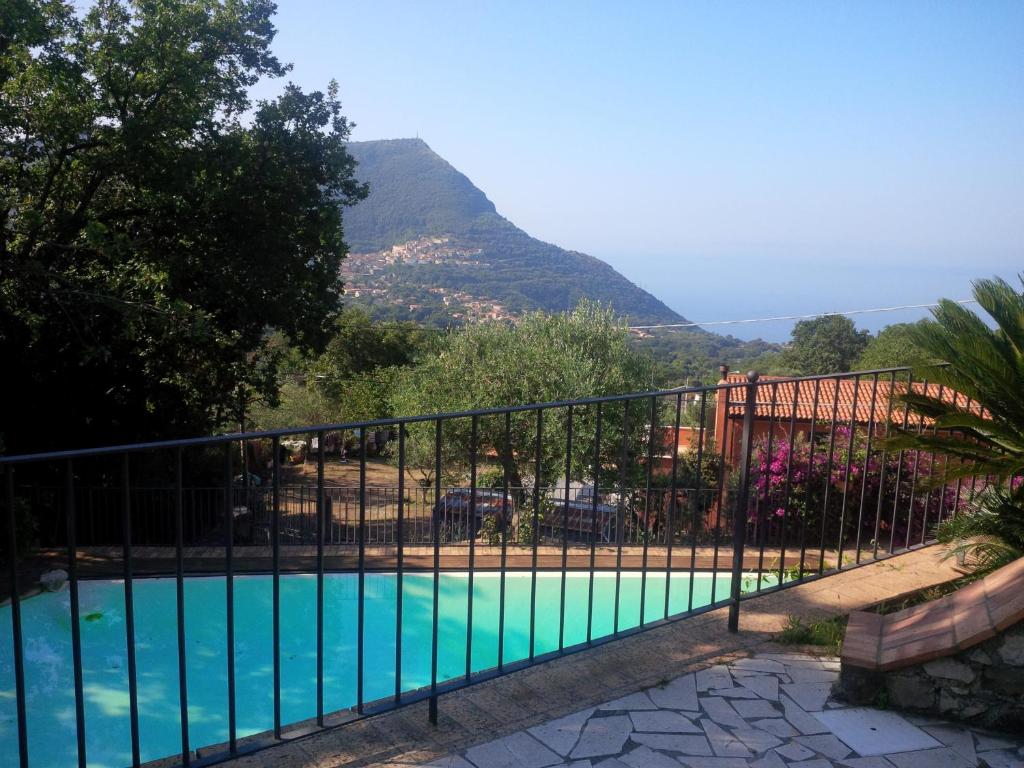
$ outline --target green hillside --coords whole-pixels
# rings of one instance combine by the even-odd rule
[[[345,212],[346,241],[354,252],[381,250],[423,235],[459,233],[463,231],[479,217],[488,215],[499,221],[494,205],[468,178],[431,150],[426,143],[418,139],[397,139],[349,143],[349,150],[359,163],[356,176],[372,186],[369,200]]]
[[[499,317],[512,318],[533,310],[569,311],[584,297],[605,303],[636,324],[685,322],[684,318],[597,258],[536,240],[498,214],[492,202],[471,181],[417,138],[350,143],[349,149],[359,163],[356,176],[370,185],[370,197],[345,213],[345,237],[352,251],[343,271],[348,302],[365,307],[376,320],[410,321],[435,326],[457,325],[493,316],[495,305],[500,306]],[[663,331],[633,341],[655,357],[661,383],[680,383],[686,379],[714,381],[720,362],[738,366],[778,347],[759,341],[749,342],[696,329]]]
[[[539,241],[501,217],[483,192],[418,138],[350,143],[349,149],[359,163],[356,176],[370,185],[370,197],[345,213],[345,238],[354,253],[381,251],[425,235],[447,236],[458,247],[479,252],[475,258],[487,265],[485,269],[444,262],[398,266],[388,271],[386,286],[419,305],[437,301],[426,289],[440,287],[497,302],[515,313],[532,310],[560,311],[570,309],[583,297],[611,304],[618,312],[636,322],[679,322],[684,319],[657,299],[641,289],[599,259]]]

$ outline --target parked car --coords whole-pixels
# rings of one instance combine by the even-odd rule
[[[433,515],[442,532],[442,538],[446,541],[468,539],[471,531],[470,518],[473,496],[471,489],[465,488],[457,488],[446,491],[434,506]],[[475,525],[471,529],[477,533],[482,529],[485,519],[493,516],[501,526],[512,521],[516,507],[514,499],[510,493],[506,498],[500,490],[477,489],[475,495]],[[506,516],[503,521],[503,510]]]

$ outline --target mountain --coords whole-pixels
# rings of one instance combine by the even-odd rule
[[[584,297],[609,304],[634,323],[686,322],[681,316],[597,258],[537,240],[498,214],[492,202],[466,177],[417,138],[349,143],[349,150],[359,164],[355,175],[371,187],[368,199],[345,211],[345,238],[352,252],[342,272],[347,295],[370,307],[377,316],[443,323],[465,320],[510,317],[532,310],[560,311],[571,309]]]

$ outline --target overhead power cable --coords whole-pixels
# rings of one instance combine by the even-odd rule
[[[711,326],[760,323],[764,322],[811,319],[828,316],[843,316],[863,314],[889,312],[909,309],[932,308],[939,306],[936,302],[926,304],[912,304],[886,307],[840,311],[834,311],[800,315],[777,316],[758,318],[664,324],[629,326],[629,330],[647,330],[669,328],[687,328]],[[978,303],[974,299],[956,300],[956,304],[965,304]]]

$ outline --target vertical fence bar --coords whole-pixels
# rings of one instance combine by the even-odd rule
[[[536,602],[539,529],[540,486],[541,482],[543,425],[543,410],[538,408],[536,420],[535,455],[532,521],[532,547],[529,640],[529,659],[533,661],[535,654]]]
[[[508,464],[512,457],[511,434],[511,412],[506,411],[505,415],[504,440],[504,455],[506,459],[503,463],[502,498],[501,553],[500,558],[498,644],[498,671],[504,670],[504,631],[508,530],[510,526],[511,518],[509,512],[509,475]]]
[[[359,430],[360,460],[359,467],[359,510],[358,533],[358,594],[357,617],[357,713],[362,714],[364,707],[364,662],[365,640],[364,635],[365,613],[365,549],[366,527],[366,463],[367,445],[366,428],[362,426]]]
[[[76,517],[73,462],[69,459],[66,464],[65,481],[65,503],[67,548],[69,564],[69,587],[72,646],[78,762],[80,768],[86,768],[87,762],[82,661],[81,654],[81,634],[80,630],[76,527]]]
[[[861,475],[861,491],[858,509],[856,536],[856,554],[855,561],[858,565],[861,559],[863,516],[869,474],[872,443],[875,429],[875,413],[879,378],[876,372],[872,380],[872,392],[865,448],[865,454],[864,463]]]
[[[761,494],[756,494],[755,508],[756,528],[759,546],[756,587],[756,591],[761,591],[765,547],[766,545],[768,520],[770,519],[767,515],[771,491],[770,479],[774,442],[774,435],[778,394],[778,383],[771,383],[770,405],[766,451],[766,468],[770,478],[765,485],[765,498],[762,504]]]
[[[124,593],[127,671],[128,675],[130,731],[133,767],[140,765],[137,679],[134,614],[131,509],[130,476],[130,456],[124,453],[122,460],[122,556]]]
[[[470,489],[469,512],[469,564],[467,578],[467,617],[465,663],[465,676],[467,683],[471,680],[472,668],[473,626],[473,608],[475,557],[476,521],[477,508],[476,504],[477,482],[478,416],[474,414],[471,418],[470,453]]]
[[[316,624],[317,644],[316,653],[317,657],[316,670],[317,677],[316,692],[317,721],[318,727],[323,727],[324,707],[324,582],[325,575],[324,542],[326,531],[326,508],[324,474],[325,448],[326,433],[322,430],[317,433],[317,485],[316,492],[317,544]]]
[[[187,669],[185,619],[184,556],[184,529],[182,448],[175,450],[175,511],[176,605],[179,698],[182,756],[182,763],[187,768],[191,763],[187,687]]]
[[[209,494],[202,494],[203,503],[199,505],[199,509],[194,505],[190,511],[191,529],[190,536],[190,540],[195,540],[198,536],[202,526],[206,526],[209,515]]]
[[[26,709],[23,646],[18,571],[18,556],[15,502],[14,467],[8,467],[6,473],[6,514],[7,552],[9,571],[8,575],[11,595],[11,614],[13,657],[14,669],[19,759],[20,768],[28,768],[29,762]]]
[[[885,434],[883,440],[883,446],[879,458],[879,474],[878,497],[876,503],[876,517],[874,529],[872,559],[878,559],[879,542],[885,493],[886,467],[886,451],[884,439],[889,437],[892,420],[892,413],[895,390],[896,372],[890,374],[889,391],[886,409]]]
[[[890,536],[889,553],[892,554],[895,549],[896,541],[896,526],[898,514],[900,497],[899,492],[903,471],[903,461],[905,453],[901,448],[898,453],[897,462],[897,469],[895,483],[892,522],[890,530]],[[908,403],[905,403],[901,430],[906,431],[909,421],[910,408]],[[907,394],[911,393],[913,388],[913,376],[912,372],[908,372],[907,385]],[[908,517],[908,537],[909,535],[909,515]]]
[[[922,530],[920,544],[923,546],[926,540],[929,514],[929,510],[931,505],[932,492],[930,489],[925,497],[922,525]],[[929,451],[929,481],[933,480],[934,470],[935,472],[936,457],[934,451]],[[939,495],[940,511],[941,509],[941,500],[945,494],[945,484],[940,488],[936,489]],[[944,385],[940,384],[937,393],[937,399],[942,401],[944,392]],[[937,436],[938,432],[937,424],[933,422],[933,436]],[[927,387],[925,393],[927,396]]]
[[[397,546],[396,563],[396,629],[395,690],[394,696],[395,704],[399,704],[402,688],[401,684],[402,676],[402,648],[404,573],[404,538],[405,462],[405,444],[406,428],[404,423],[398,423],[398,490],[396,542]]]
[[[643,528],[643,541],[639,625],[643,626],[645,622],[645,609],[648,563],[649,535],[651,519],[651,495],[652,473],[654,457],[653,450],[656,438],[657,398],[652,396],[651,400],[646,473]]]
[[[799,406],[800,381],[796,380],[793,387],[793,398],[789,428],[789,437],[787,453],[786,477],[784,491],[780,532],[780,543],[778,587],[784,583],[785,571],[785,562],[787,538],[787,527],[789,520],[789,507],[791,499],[792,483],[792,472],[793,454],[795,443],[797,414]]]
[[[437,703],[438,642],[440,546],[440,528],[439,521],[441,497],[442,447],[442,422],[439,417],[435,423],[435,462],[434,485],[434,504],[432,512],[433,542],[433,595],[432,618],[431,663],[431,689],[428,708],[428,717],[430,722],[436,726],[438,720]]]
[[[279,465],[280,449],[280,438],[275,436],[272,441],[272,474],[271,519],[272,579],[272,622],[273,644],[273,718],[274,738],[281,739],[281,669],[280,646],[280,492],[280,469]]]
[[[675,415],[671,437],[672,460],[671,467],[669,506],[667,512],[667,539],[665,577],[665,588],[663,618],[667,618],[669,614],[671,586],[672,564],[674,538],[676,505],[678,456],[679,452],[678,444],[682,410],[682,401],[683,395],[680,391],[676,397]]]
[[[920,449],[915,449],[914,465],[910,485],[910,498],[908,508],[908,520],[904,548],[909,549],[911,545],[911,532],[917,488],[921,453]],[[918,422],[917,432],[918,436],[922,435],[924,430],[924,416],[919,414],[917,418]],[[922,394],[926,396],[928,392],[928,383],[927,379],[922,379]],[[925,516],[927,512],[925,509]]]
[[[948,492],[948,485],[944,483],[942,487],[936,490],[939,494],[939,500],[937,512],[936,528],[944,523],[944,513],[946,510],[946,503]],[[946,477],[948,470],[948,465],[950,460],[948,456],[942,456],[942,465],[941,476]],[[959,478],[956,485],[957,495],[959,495]]]
[[[824,497],[822,505],[818,573],[822,574],[824,570],[827,532],[827,523],[831,486],[831,478],[834,460],[836,429],[841,382],[839,378],[832,378],[834,393],[833,406],[831,415],[829,444],[824,481]]]
[[[233,559],[234,517],[232,483],[231,447],[229,443],[225,445],[224,464],[224,488],[225,504],[224,513],[225,543],[226,628],[227,668],[229,728],[229,750],[232,755],[237,754],[237,736],[235,668],[234,617],[234,564]],[[274,462],[279,454],[275,449]]]
[[[961,502],[962,485],[965,478],[957,477],[956,492],[953,507],[950,513],[954,517],[959,514],[960,510]],[[968,396],[965,400],[964,410],[967,414],[971,412],[972,399]],[[962,467],[964,459],[960,459],[960,464]],[[965,437],[965,432],[960,434]]]
[[[752,371],[747,374],[746,398],[741,443],[742,462],[739,489],[735,506],[733,525],[733,557],[730,587],[730,606],[728,622],[728,630],[734,633],[738,631],[738,626],[745,539],[747,510],[749,503],[750,475],[750,465],[753,446],[753,431],[757,398],[758,374]]]
[[[89,532],[87,544],[96,544],[95,522],[96,514],[96,506],[94,500],[94,489],[89,489],[87,493],[87,501],[88,523]]]
[[[619,629],[620,599],[623,541],[625,534],[626,473],[629,430],[629,412],[630,400],[624,400],[623,405],[622,440],[619,464],[619,502],[617,506],[616,539],[617,543],[616,556],[616,568],[613,621],[613,634],[618,634]]]
[[[937,526],[941,525],[944,521],[944,511],[946,511],[946,501],[948,494],[948,484],[944,482],[941,494],[938,515]],[[959,501],[961,478],[958,477],[955,484],[956,491],[953,502],[954,506]],[[949,468],[949,457],[945,455],[943,463],[942,475],[945,481]],[[953,408],[959,412],[959,393],[952,389],[953,399]],[[954,431],[946,429],[945,434],[951,436]]]
[[[839,537],[837,547],[837,569],[841,570],[843,566],[843,553],[844,549],[848,494],[850,482],[850,476],[853,464],[854,437],[856,432],[858,399],[860,380],[860,376],[854,376],[854,388],[849,426],[850,433],[847,448],[847,453],[844,471],[844,481],[842,495],[839,530]]]
[[[687,612],[692,611],[693,607],[694,586],[696,569],[697,541],[698,529],[704,527],[700,521],[701,510],[702,477],[701,472],[704,452],[706,408],[708,390],[703,390],[701,397],[701,404],[699,416],[694,498],[692,515],[691,546],[687,606]],[[713,573],[712,580],[713,585],[716,578]]]
[[[602,465],[601,456],[602,410],[602,403],[596,403],[595,429],[595,437],[593,463],[593,489],[591,501],[591,532],[589,572],[586,643],[592,643],[593,612],[593,604],[595,580],[596,550],[596,545],[598,525],[598,510],[600,482]]]
[[[567,411],[567,426],[564,500],[563,509],[561,575],[560,608],[559,621],[559,639],[558,646],[560,652],[564,647],[565,604],[566,594],[567,564],[568,541],[570,481],[572,466],[571,460],[573,443],[573,406],[569,405]]]
[[[731,430],[729,422],[730,416],[729,412],[732,387],[728,386],[719,391],[719,396],[725,398],[725,404],[723,426],[723,433],[720,437],[720,466],[717,487],[717,500],[715,516],[715,526],[713,535],[714,545],[712,568],[711,605],[715,603],[717,599],[718,571],[721,523],[722,512],[725,505],[726,487],[726,476],[728,472],[728,449],[729,435]],[[715,439],[719,439],[717,433]]]

